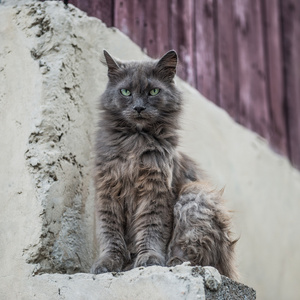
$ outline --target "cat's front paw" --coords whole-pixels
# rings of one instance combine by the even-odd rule
[[[115,254],[110,254],[112,255],[106,255],[101,257],[95,262],[91,268],[91,273],[98,274],[109,272],[120,272],[122,269],[124,261],[123,258]]]
[[[177,265],[181,265],[182,263],[186,262],[186,260],[182,258],[175,256],[171,258],[167,261],[166,265],[169,267],[173,267]]]
[[[149,253],[147,252],[148,253],[139,254],[136,259],[134,266],[135,267],[139,267],[144,266],[144,267],[156,265],[163,266],[165,265],[165,258],[162,256],[158,254],[150,252]]]

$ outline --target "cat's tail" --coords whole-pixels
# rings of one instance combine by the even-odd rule
[[[231,218],[229,213],[223,205],[222,195],[222,191],[217,191],[211,188],[207,182],[200,181],[196,181],[187,184],[182,188],[177,202],[174,208],[174,229],[172,239],[169,245],[169,263],[175,260],[190,261],[192,265],[212,266],[216,268],[221,274],[236,280],[238,277],[234,261],[235,261],[234,248],[237,241],[232,238],[231,228]]]

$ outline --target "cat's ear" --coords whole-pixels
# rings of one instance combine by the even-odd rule
[[[170,50],[159,60],[156,66],[156,70],[160,73],[158,74],[164,77],[162,78],[168,79],[166,80],[172,81],[176,73],[177,59],[177,55],[176,51],[172,50]]]
[[[118,64],[112,56],[105,50],[103,50],[104,55],[107,67],[108,67],[108,77],[112,79],[113,78],[117,75],[120,68]]]

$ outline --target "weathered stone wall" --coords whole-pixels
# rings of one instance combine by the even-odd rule
[[[0,5],[0,126],[1,130],[0,181],[0,258],[1,264],[0,299],[95,299],[94,295],[99,295],[104,299],[126,295],[123,299],[132,299],[131,295],[139,295],[134,299],[145,299],[148,292],[154,293],[154,287],[172,283],[188,292],[187,281],[193,282],[191,267],[187,266],[171,271],[182,275],[169,277],[160,285],[161,279],[171,272],[166,268],[153,268],[142,270],[134,270],[119,277],[109,274],[94,276],[90,274],[60,275],[56,273],[69,273],[88,272],[95,255],[94,226],[94,192],[92,179],[93,135],[97,122],[97,99],[104,89],[107,81],[105,67],[100,63],[103,47],[121,59],[146,59],[142,51],[125,36],[116,30],[107,28],[98,19],[90,18],[72,6],[66,9],[61,2],[34,2],[14,7],[8,4],[26,2],[6,0],[6,6]],[[183,91],[187,104],[183,118],[182,149],[195,158],[212,177],[219,187],[226,185],[225,196],[234,210],[236,233],[241,236],[238,246],[241,280],[257,289],[261,299],[296,299],[300,294],[297,276],[300,258],[298,254],[300,242],[294,237],[299,235],[299,222],[296,215],[299,209],[300,181],[299,173],[290,167],[287,161],[272,153],[264,142],[254,134],[237,125],[222,111],[207,101],[196,91],[178,79],[179,88]],[[234,288],[234,283],[224,278],[219,294]],[[192,300],[199,294],[204,300],[204,294],[194,290],[187,294]],[[253,299],[253,292],[242,286],[236,287],[248,293],[248,299]],[[200,291],[206,290],[200,273],[198,282]],[[148,283],[151,277],[151,289],[141,291]],[[166,299],[165,294],[158,293],[156,299]]]
[[[27,263],[37,264],[35,272],[69,272],[88,271],[93,257],[93,194],[91,174],[91,161],[94,112],[95,101],[94,96],[104,88],[96,82],[102,82],[101,76],[95,78],[89,77],[89,69],[93,68],[92,61],[88,56],[94,56],[92,41],[84,41],[76,36],[76,26],[72,26],[71,17],[78,21],[83,15],[79,12],[73,13],[69,11],[66,19],[64,8],[60,7],[63,13],[59,13],[59,5],[54,3],[50,5],[38,3],[34,5],[27,5],[13,9],[12,20],[7,20],[14,28],[7,27],[6,36],[7,43],[2,59],[4,64],[8,64],[1,73],[9,84],[20,91],[20,95],[14,95],[15,91],[7,91],[7,86],[3,85],[3,104],[19,106],[21,116],[16,116],[14,109],[2,110],[3,115],[8,112],[11,116],[5,116],[6,122],[15,122],[23,133],[22,137],[27,139],[22,145],[22,159],[25,159],[26,170],[29,174],[36,204],[35,208],[40,226],[38,235],[23,250]],[[8,123],[5,128],[9,128],[6,133],[11,138],[12,125]],[[84,82],[96,86],[93,92]],[[30,127],[25,131],[23,121],[28,122]],[[23,84],[19,85],[15,80],[23,82],[27,85],[25,90]],[[14,37],[8,35],[19,33],[23,35]],[[22,116],[22,109],[28,109],[27,113]],[[15,47],[20,48],[19,53],[15,53]],[[26,95],[28,88],[31,95]],[[21,186],[19,193],[23,193]]]

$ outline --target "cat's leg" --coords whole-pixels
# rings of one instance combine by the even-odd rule
[[[99,192],[96,204],[97,232],[99,244],[99,259],[92,265],[91,272],[96,274],[113,271],[120,272],[129,259],[129,255],[124,238],[124,211],[122,205],[119,201],[110,198],[110,196]]]
[[[172,224],[172,209],[173,195],[170,186],[161,177],[161,173],[153,171],[155,172],[147,172],[144,178],[142,175],[138,186],[139,202],[135,213],[132,227],[136,252],[136,258],[134,263],[134,267],[155,265],[165,265],[167,246],[171,236]]]
[[[168,241],[170,240],[172,224],[171,215],[171,207],[166,205],[165,200],[170,195],[166,195],[166,198],[162,198],[149,201],[145,200],[141,203],[136,213],[136,219],[134,224],[136,248],[136,259],[133,267],[157,265],[165,266],[165,260]]]
[[[168,259],[167,266],[175,265],[186,261],[190,261],[192,265],[212,266],[218,269],[221,274],[236,279],[236,273],[234,263],[234,247],[235,241],[231,238],[230,225],[230,218],[228,213],[222,204],[221,193],[213,190],[204,182],[196,181],[184,185],[179,195],[179,198],[174,208],[174,226],[172,238],[168,248]]]

